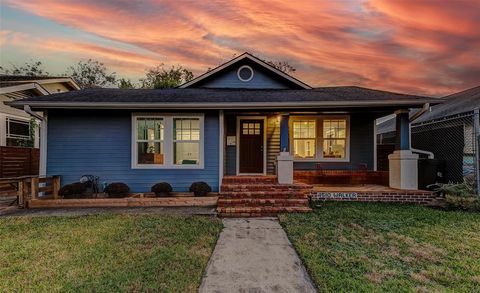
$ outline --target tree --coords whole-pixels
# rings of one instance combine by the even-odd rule
[[[118,88],[123,89],[134,89],[135,87],[135,86],[131,81],[130,79],[122,78],[120,78],[117,82]]]
[[[269,61],[265,60],[265,62],[279,70],[283,72],[288,74],[292,74],[295,73],[296,69],[290,64],[286,61]]]
[[[140,79],[141,84],[142,88],[153,88],[158,89],[169,88],[173,88],[178,86],[193,79],[194,75],[191,71],[179,65],[173,66],[168,70],[164,70],[164,65],[163,63],[154,67],[147,69],[145,78]]]
[[[23,66],[18,66],[14,64],[10,64],[11,68],[7,68],[0,66],[0,70],[1,74],[12,75],[32,76],[36,76],[43,77],[51,75],[45,70],[42,62],[37,60],[37,61],[32,60],[25,62]]]
[[[112,72],[110,73],[104,63],[91,59],[84,61],[80,60],[74,65],[69,67],[68,74],[78,83],[81,88],[93,88],[109,86],[115,85],[116,77],[116,73]]]

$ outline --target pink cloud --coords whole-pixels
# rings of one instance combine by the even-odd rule
[[[318,1],[313,0],[293,1],[272,0],[196,1],[153,0],[140,3],[129,1],[78,1],[42,0],[22,1],[4,0],[5,4],[52,20],[62,24],[112,40],[142,48],[142,53],[72,41],[51,39],[49,44],[37,44],[47,51],[56,52],[56,41],[79,55],[102,58],[107,63],[129,72],[138,71],[140,67],[154,63],[181,64],[192,69],[198,74],[244,51],[250,51],[264,58],[289,61],[297,67],[297,76],[313,86],[336,85],[356,85],[415,93],[444,94],[480,84],[480,59],[478,49],[480,45],[480,21],[478,13],[480,6],[479,2],[459,0],[453,5],[448,1],[410,0]]]

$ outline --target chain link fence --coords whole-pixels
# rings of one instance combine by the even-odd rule
[[[475,188],[478,195],[479,169],[479,155],[478,151],[479,123],[479,114],[477,110],[449,116],[439,119],[411,124],[411,138],[412,148],[433,153],[435,160],[441,164],[443,172],[441,180],[446,183],[452,182],[457,183],[465,181]]]

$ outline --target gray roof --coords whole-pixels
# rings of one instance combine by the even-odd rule
[[[402,94],[357,87],[326,87],[307,90],[263,90],[241,89],[207,89],[203,88],[181,89],[177,88],[173,89],[89,89],[31,98],[9,102],[10,105],[20,108],[25,104],[37,109],[48,108],[139,108],[201,108],[205,109],[254,108],[266,107],[271,108],[294,107],[304,108],[316,106],[321,107],[383,107],[398,106],[407,107],[420,106],[426,103],[439,103],[440,99],[428,97]]]
[[[465,114],[471,112],[476,108],[480,108],[480,86],[478,86],[473,88],[469,89],[443,97],[444,102],[440,104],[434,105],[431,107],[430,111],[425,113],[417,119],[413,121],[412,125],[438,120],[461,114]],[[377,126],[377,133],[385,133],[395,131],[395,119],[391,119],[382,123]],[[421,109],[413,109],[409,112],[411,116]]]
[[[476,108],[480,108],[480,86],[479,86],[460,92],[444,97],[445,102],[438,105],[432,106],[431,111],[424,114],[414,121],[414,123],[419,123],[443,118],[449,116],[461,114],[473,111],[475,107]]]

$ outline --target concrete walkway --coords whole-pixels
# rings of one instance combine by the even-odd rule
[[[237,292],[253,293],[268,292],[316,292],[305,269],[277,219],[273,218],[258,218],[254,219],[223,219],[224,227],[209,263],[199,291],[220,293]]]

